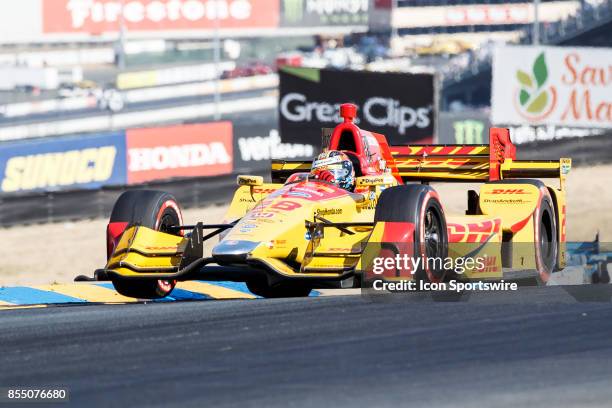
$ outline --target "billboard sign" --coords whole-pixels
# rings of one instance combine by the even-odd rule
[[[394,10],[392,18],[392,26],[398,28],[437,27],[460,26],[497,25],[514,24],[527,24],[533,22],[535,14],[534,7],[530,2],[526,1],[522,3],[496,4],[470,4],[450,6],[399,7]],[[538,17],[541,22],[549,22],[558,21],[576,13],[580,6],[580,1],[553,1],[540,3]]]
[[[59,137],[41,140],[12,142],[3,143],[0,149],[0,193],[8,193],[61,190],[64,189],[93,189],[108,185],[124,185],[126,181],[125,140],[124,132],[74,137]]]
[[[490,123],[488,113],[477,111],[468,111],[460,113],[442,112],[439,115],[438,138],[437,143],[444,144],[488,144]]]
[[[368,20],[369,0],[281,0],[281,25],[293,27],[324,26],[343,26],[368,25]]]
[[[502,46],[495,49],[493,62],[492,109],[492,123],[499,125],[550,125],[589,128],[612,128],[612,48],[557,47],[517,46]]]
[[[216,122],[210,123],[172,126],[155,128],[131,129],[126,132],[127,158],[127,184],[136,184],[156,180],[189,177],[198,177],[231,174],[233,166],[233,155],[232,126],[231,122]]]
[[[99,34],[119,31],[122,19],[127,30],[131,32],[150,31],[158,31],[213,30],[218,22],[220,29],[277,28],[279,21],[279,7],[278,0],[43,0],[43,33],[78,33]]]
[[[434,74],[384,73],[285,67],[280,73],[279,117],[281,135],[283,142],[308,144],[320,146],[321,128],[330,128],[341,122],[339,115],[339,104],[350,102],[358,106],[358,117],[356,122],[362,129],[384,134],[391,145],[403,145],[419,142],[428,143],[432,141],[436,118],[434,104]]]

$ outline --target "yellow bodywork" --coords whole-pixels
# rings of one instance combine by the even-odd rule
[[[106,265],[106,269],[111,269],[124,276],[137,276],[145,273],[176,272],[182,256],[187,240],[183,237],[164,233],[140,226],[132,226],[125,230],[120,239],[118,244]]]
[[[212,257],[219,264],[266,270],[281,279],[318,279],[341,280],[360,269],[363,252],[369,244],[382,244],[385,222],[374,223],[374,215],[380,193],[399,184],[391,173],[357,178],[355,193],[350,193],[320,181],[311,181],[305,172],[300,181],[288,184],[266,183],[256,176],[239,176],[238,187],[223,221],[237,223],[222,235],[222,240],[212,249]],[[505,243],[525,243],[520,251],[514,251],[505,262],[522,269],[534,268],[534,215],[543,194],[549,194],[553,203],[558,232],[559,251],[557,263],[563,267],[565,256],[565,201],[564,180],[571,164],[566,158],[558,162],[520,162],[509,160],[501,165],[501,175],[535,174],[543,171],[546,175],[557,174],[560,182],[558,187],[538,185],[534,182],[522,182],[512,179],[482,184],[479,193],[478,214],[464,215],[446,215],[449,243],[449,256],[455,258],[467,255],[485,257],[485,268],[466,269],[465,276],[473,278],[502,278],[503,274],[501,247]],[[124,232],[105,268],[123,276],[151,276],[176,273],[182,265],[188,238],[155,231],[141,226],[131,226]],[[424,157],[420,159],[398,157],[397,170],[402,177],[440,179],[440,168],[450,167],[444,176],[449,180],[456,177],[466,181],[484,181],[488,170],[482,157],[449,160]],[[305,169],[306,163],[275,163],[273,171],[290,175]],[[340,227],[319,225],[328,223],[363,224]],[[475,147],[477,155],[485,148]],[[320,226],[309,229],[309,222]]]

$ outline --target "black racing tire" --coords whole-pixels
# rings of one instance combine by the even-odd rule
[[[374,215],[374,222],[406,222],[415,224],[415,229],[413,239],[415,256],[424,256],[428,258],[440,258],[444,260],[448,255],[448,234],[444,212],[437,194],[431,186],[420,184],[409,184],[392,187],[384,190],[379,198]],[[439,269],[420,267],[414,272],[414,279],[431,282],[441,282],[447,280],[450,276],[449,272],[443,269]]]
[[[247,288],[255,295],[266,298],[283,298],[306,297],[311,293],[312,288],[303,284],[291,283],[284,282],[271,286],[264,280],[253,280],[246,282]]]
[[[123,193],[118,199],[113,208],[109,222],[127,222],[128,226],[139,225],[167,233],[169,226],[183,225],[181,209],[173,195],[165,192],[149,190],[132,190]],[[170,294],[176,285],[176,281],[158,280],[134,280],[118,277],[111,280],[118,293],[125,296],[141,299],[153,299],[166,297]]]
[[[556,218],[552,199],[547,189],[543,188],[543,193],[538,207],[534,215],[534,236],[536,268],[540,278],[544,283],[547,282],[551,275],[556,269],[559,245],[557,238],[558,234],[556,222]]]

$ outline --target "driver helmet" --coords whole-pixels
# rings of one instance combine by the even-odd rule
[[[351,191],[353,190],[355,183],[355,173],[353,165],[349,157],[341,151],[332,150],[321,153],[314,161],[312,166],[311,173],[315,178],[330,182],[346,190]]]

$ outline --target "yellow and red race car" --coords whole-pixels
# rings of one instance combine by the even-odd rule
[[[403,270],[386,271],[383,276],[390,279],[407,276],[420,281],[439,282],[453,278],[502,279],[517,271],[533,271],[543,282],[565,263],[565,201],[564,180],[571,166],[570,159],[543,161],[519,161],[507,129],[491,128],[489,145],[435,145],[389,146],[384,136],[360,129],[354,122],[356,106],[347,104],[341,106],[342,123],[324,134],[322,150],[339,150],[351,159],[355,173],[355,185],[352,192],[311,176],[311,162],[273,160],[272,165],[272,183],[265,183],[259,176],[238,176],[238,186],[223,223],[184,225],[179,204],[171,195],[163,192],[139,190],[124,192],[115,204],[107,229],[107,265],[94,273],[97,280],[111,280],[119,293],[136,298],[164,297],[172,291],[177,280],[228,280],[245,282],[253,293],[264,297],[307,296],[313,288],[340,287],[358,287],[370,277],[376,257],[407,255],[414,257],[456,259],[479,255],[481,262],[465,267],[459,276],[456,270],[422,263]],[[429,182],[481,182],[480,191],[469,190],[465,214],[455,215],[447,214],[438,194]],[[208,257],[204,255],[204,242],[216,236],[222,237]],[[558,178],[557,186],[546,186],[539,178]]]

